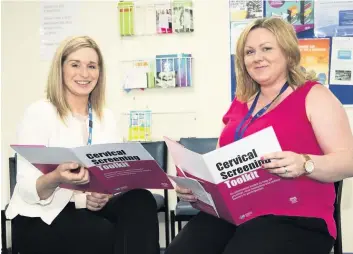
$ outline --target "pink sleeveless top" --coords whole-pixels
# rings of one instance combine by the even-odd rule
[[[317,141],[312,127],[307,117],[306,113],[305,100],[308,93],[313,86],[318,83],[309,81],[295,90],[273,109],[253,122],[246,130],[243,137],[247,136],[269,126],[273,127],[283,151],[291,151],[296,153],[300,153],[318,155],[322,155],[323,153]],[[258,215],[269,215],[267,214],[290,216],[313,217],[325,220],[330,234],[333,238],[336,238],[336,225],[333,217],[335,196],[335,189],[333,183],[324,183],[311,179],[304,175],[300,177],[289,180],[296,182],[290,184],[290,187],[294,187],[300,191],[301,201],[301,205],[291,209],[285,209],[279,210],[269,208],[263,211],[258,211]],[[223,118],[225,126],[221,134],[219,142],[221,147],[233,142],[236,128],[242,119],[244,118],[248,111],[247,103],[240,102],[235,98],[228,111]],[[270,197],[275,199],[277,197]]]

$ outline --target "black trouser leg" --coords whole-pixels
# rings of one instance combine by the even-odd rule
[[[146,190],[138,189],[136,190],[132,190],[118,195],[111,199],[110,201],[100,213],[116,225],[115,250],[115,254],[155,254],[159,253],[159,228],[156,202],[151,192]]]
[[[200,212],[188,222],[176,236],[170,244],[166,250],[165,254],[194,254],[198,253],[207,254],[219,254],[223,251],[229,240],[233,237],[236,227],[228,222],[202,212]]]

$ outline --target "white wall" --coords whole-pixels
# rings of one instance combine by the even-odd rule
[[[82,2],[79,9],[80,31],[96,39],[104,53],[107,69],[108,104],[120,119],[120,128],[127,137],[128,111],[134,109],[151,109],[153,113],[152,120],[153,139],[159,140],[164,135],[177,139],[183,136],[218,137],[221,126],[221,118],[230,103],[229,31],[228,10],[228,0],[218,0],[216,5],[212,0],[195,0],[194,22],[195,32],[191,35],[173,35],[145,36],[121,39],[118,33],[116,2]],[[14,1],[2,2],[2,71],[1,115],[2,119],[2,165],[2,193],[1,208],[8,202],[8,157],[13,154],[9,146],[15,139],[15,129],[25,108],[32,102],[43,97],[49,62],[40,60],[40,40],[39,36],[40,18],[40,2]],[[165,54],[179,52],[192,53],[194,58],[194,87],[183,89],[154,90],[123,92],[119,83],[119,61],[145,57],[153,57],[157,54]],[[353,213],[353,180],[347,180],[344,185],[343,206],[343,220],[344,252],[353,252],[353,242],[349,241],[353,236],[353,218],[348,215]],[[353,109],[347,109],[352,126],[353,126]],[[175,205],[175,195],[170,193],[171,207]],[[164,233],[161,229],[161,242],[164,243]]]

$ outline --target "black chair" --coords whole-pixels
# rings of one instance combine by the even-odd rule
[[[151,155],[157,162],[162,169],[166,172],[167,172],[167,164],[168,152],[167,147],[164,141],[157,141],[155,142],[146,142],[142,143],[143,146]],[[170,241],[169,228],[169,215],[168,194],[168,190],[164,190],[164,191],[163,195],[157,194],[153,194],[155,198],[157,203],[158,213],[162,212],[164,213],[165,221],[165,235],[166,247],[168,246]]]
[[[199,210],[193,208],[189,202],[181,201],[177,198],[177,202],[175,210],[171,210],[171,239],[174,239],[175,235],[175,222],[179,223],[178,224],[178,231],[180,231],[182,227],[182,221],[188,221],[197,214],[198,214]],[[181,138],[179,142],[181,144],[188,149],[192,151],[196,152],[200,154],[204,154],[211,151],[216,149],[218,138]]]
[[[334,207],[334,217],[336,224],[337,232],[337,236],[336,240],[334,244],[334,254],[343,254],[342,247],[342,240],[341,221],[341,200],[342,194],[343,180],[340,181],[336,182],[335,183],[335,187],[336,197]]]
[[[7,253],[7,247],[6,230],[6,224],[5,226],[6,221],[5,210],[1,210],[1,237],[2,235],[1,239],[2,243],[1,254],[3,254]]]
[[[16,243],[15,234],[16,230],[13,224],[13,220],[8,220],[5,215],[5,210],[7,209],[7,205],[5,208],[6,209],[1,211],[1,215],[2,229],[1,227],[2,235],[2,248],[1,253],[4,254],[10,253],[14,254],[18,254],[18,251]],[[16,184],[17,166],[17,156],[15,153],[14,157],[10,157],[9,160],[9,170],[10,192],[10,196],[11,198]],[[12,241],[11,248],[7,248],[7,238],[6,223],[7,221],[11,221],[11,243]]]

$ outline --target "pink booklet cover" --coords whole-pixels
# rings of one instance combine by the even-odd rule
[[[165,137],[166,143],[177,168],[177,176],[169,176],[171,180],[182,187],[191,189],[198,200],[192,204],[194,208],[224,219],[236,225],[239,225],[260,215],[269,210],[277,210],[290,209],[296,206],[300,205],[300,198],[297,190],[289,185],[290,181],[270,173],[266,170],[261,168],[262,162],[260,159],[262,155],[272,152],[282,151],[272,126],[265,129],[231,144],[202,155],[191,151],[176,142]]]
[[[16,152],[38,169],[45,174],[55,170],[59,164],[70,162],[76,162],[89,170],[90,176],[90,183],[83,185],[77,185],[63,184],[59,187],[70,189],[113,194],[119,192],[137,188],[154,189],[172,189],[173,187],[169,179],[164,171],[147,151],[140,143],[113,143],[111,144],[101,144],[72,148],[52,147],[21,145],[10,145]]]

